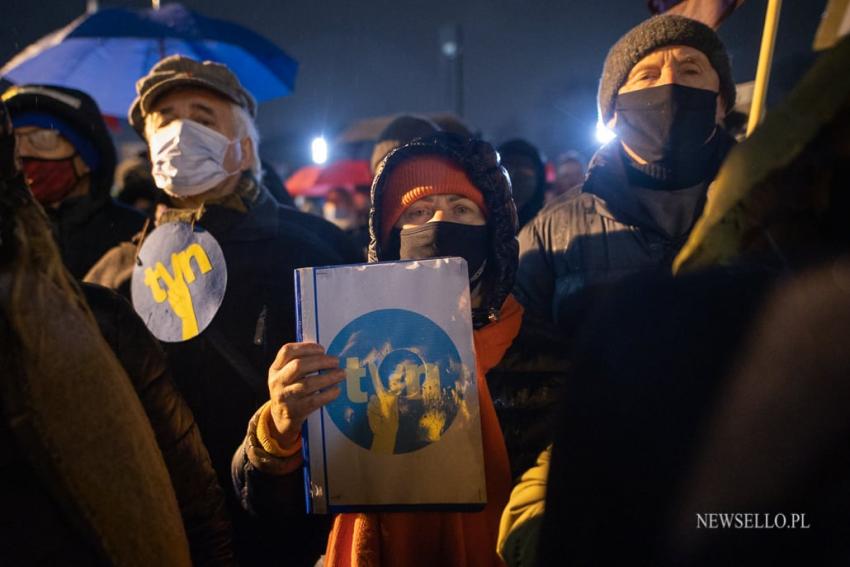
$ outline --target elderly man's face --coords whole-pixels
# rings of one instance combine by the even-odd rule
[[[229,101],[208,90],[199,88],[175,89],[156,100],[146,120],[146,132],[149,138],[154,133],[176,119],[192,120],[220,133],[232,140],[237,138],[241,135],[233,104]],[[246,137],[241,140],[242,147],[241,158],[234,145],[228,149],[222,166],[228,171],[249,170],[253,159],[253,151],[249,139]]]
[[[657,49],[646,56],[633,67],[624,85],[618,90],[619,94],[670,84],[674,84],[716,92],[719,92],[720,84],[719,76],[703,52],[691,47],[674,45]],[[716,117],[716,123],[721,124],[725,115],[725,102],[718,95]],[[609,124],[611,128],[616,120],[616,115]]]
[[[691,47],[674,45],[657,49],[644,57],[632,68],[625,83],[618,91],[618,95],[674,84],[686,87],[718,93],[720,88],[720,77],[703,52]],[[721,125],[725,114],[725,102],[721,96],[717,96],[714,114],[714,124]],[[623,147],[632,159],[639,163],[647,162],[624,141]],[[615,129],[618,117],[616,112],[607,125],[610,129]]]

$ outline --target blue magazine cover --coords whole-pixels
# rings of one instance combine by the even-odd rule
[[[296,271],[296,294],[299,340],[317,342],[338,358],[346,373],[339,398],[308,418],[303,435],[308,509],[313,513],[352,511],[422,509],[476,510],[487,503],[466,261],[458,257],[426,260],[301,269]]]

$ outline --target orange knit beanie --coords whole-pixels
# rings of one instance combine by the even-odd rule
[[[470,180],[465,171],[453,161],[441,156],[426,155],[412,157],[404,161],[392,169],[384,186],[381,205],[382,209],[382,242],[386,240],[394,226],[407,208],[416,201],[426,196],[445,194],[457,194],[469,199],[475,203],[486,217],[487,211],[482,193]]]

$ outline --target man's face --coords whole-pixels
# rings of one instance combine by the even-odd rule
[[[626,93],[669,84],[674,84],[716,92],[719,92],[720,84],[719,76],[710,63],[704,53],[692,47],[674,45],[657,49],[646,56],[633,67],[624,85],[619,89],[618,94]],[[721,97],[717,97],[716,123],[721,124],[725,115],[725,104]],[[607,126],[612,129],[616,121],[616,114]]]
[[[556,189],[559,194],[562,194],[583,182],[585,177],[584,167],[579,161],[572,159],[568,159],[558,165],[556,173]]]
[[[233,104],[229,101],[208,90],[199,88],[181,88],[167,93],[155,101],[149,114],[146,118],[146,135],[149,140],[154,133],[176,119],[191,120],[218,132],[232,140],[241,136]],[[248,170],[253,160],[253,149],[249,138],[244,137],[240,140],[242,145],[241,160],[235,146],[231,146],[226,153],[223,165],[227,171]]]

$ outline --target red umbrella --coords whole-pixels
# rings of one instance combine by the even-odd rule
[[[294,197],[298,196],[311,197],[324,197],[332,188],[341,187],[353,192],[356,185],[371,185],[372,177],[368,160],[340,160],[323,167],[312,165],[305,166],[297,170],[286,180],[285,185],[289,193]]]

